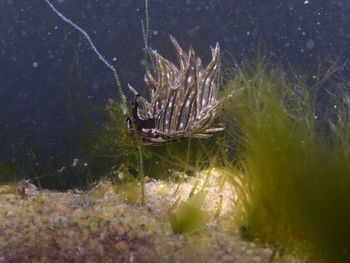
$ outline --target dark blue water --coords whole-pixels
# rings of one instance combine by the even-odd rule
[[[14,160],[22,167],[22,174],[29,176],[52,164],[55,159],[57,169],[79,157],[79,148],[83,142],[81,136],[88,125],[88,120],[98,123],[104,121],[98,112],[109,98],[115,98],[117,93],[113,77],[109,69],[98,60],[88,44],[77,31],[60,19],[47,5],[44,0],[0,0],[0,149],[2,162]],[[205,0],[201,1],[189,0],[174,1],[168,0],[149,0],[150,30],[150,46],[166,57],[176,61],[176,57],[169,39],[170,33],[186,48],[192,46],[198,55],[208,61],[210,55],[209,48],[218,41],[223,51],[223,57],[232,55],[238,60],[253,51],[259,43],[264,43],[266,50],[301,71],[311,72],[328,55],[336,55],[346,62],[350,56],[350,1],[342,0],[255,1],[237,0]],[[87,31],[100,51],[117,69],[125,92],[130,96],[126,87],[128,82],[139,90],[143,89],[144,67],[141,63],[144,57],[144,44],[141,26],[141,20],[145,18],[144,2],[140,0],[105,0],[57,1],[53,0],[53,4],[63,13]],[[346,64],[345,73],[349,71]]]

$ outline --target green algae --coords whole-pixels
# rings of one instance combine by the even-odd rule
[[[172,229],[174,233],[184,234],[189,233],[204,227],[208,220],[208,216],[205,212],[200,209],[204,201],[205,197],[207,193],[202,190],[194,195],[192,194],[186,202],[182,202],[179,204],[176,212],[172,211],[174,209],[169,209],[168,214],[168,218]]]
[[[237,171],[232,178],[238,189],[241,214],[240,219],[248,236],[291,251],[298,250],[308,255],[317,262],[347,262],[350,255],[350,202],[348,196],[350,189],[350,178],[349,151],[350,147],[349,96],[347,89],[349,82],[339,74],[337,64],[331,63],[317,74],[310,78],[286,72],[281,65],[261,56],[258,60],[247,62],[240,67],[232,67],[230,74],[236,78],[228,83],[226,92],[230,95],[223,114],[227,124],[227,136],[236,144],[232,150],[236,151],[236,167],[228,168]]]

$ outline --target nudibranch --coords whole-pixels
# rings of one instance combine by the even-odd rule
[[[146,72],[144,81],[151,92],[149,102],[137,92],[134,88],[129,85],[129,88],[134,95],[133,102],[131,108],[131,120],[128,120],[129,126],[134,129],[145,144],[152,145],[158,145],[187,137],[198,138],[208,138],[215,132],[223,130],[224,127],[214,126],[216,120],[223,100],[218,100],[218,94],[220,78],[220,49],[217,43],[215,48],[211,48],[212,59],[204,69],[200,58],[196,58],[194,50],[191,47],[187,55],[183,50],[175,39],[171,36],[171,40],[175,48],[180,64],[178,68],[171,62],[163,57],[154,50],[150,51],[155,67],[155,77],[153,77],[150,71]]]

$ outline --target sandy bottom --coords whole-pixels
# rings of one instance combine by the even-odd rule
[[[290,255],[281,255],[277,252],[272,261],[273,249],[265,246],[243,240],[236,219],[236,195],[232,187],[218,171],[212,171],[208,181],[206,172],[194,178],[186,178],[174,195],[177,183],[146,179],[146,205],[140,205],[139,187],[135,185],[117,185],[103,180],[88,192],[71,191],[65,192],[56,192],[38,189],[29,183],[22,183],[14,189],[9,186],[0,186],[0,262],[127,262],[240,262],[286,262],[290,263],[305,262]],[[168,215],[169,211],[176,216],[183,202],[197,207],[205,218],[205,224],[199,225],[188,234],[175,234],[171,226]],[[195,195],[201,190],[205,191],[200,201],[187,201],[192,190]]]

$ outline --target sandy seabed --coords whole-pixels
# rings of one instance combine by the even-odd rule
[[[126,194],[124,189],[104,179],[88,192],[73,191],[59,192],[40,190],[31,184],[17,186],[15,191],[8,185],[0,186],[0,262],[83,262],[180,262],[235,262],[239,263],[252,262],[298,263],[305,262],[290,255],[277,254],[271,262],[272,248],[244,240],[234,219],[236,212],[236,196],[233,188],[228,182],[224,183],[218,173],[213,173],[205,187],[206,195],[200,209],[208,216],[207,223],[202,227],[188,234],[174,234],[166,214],[177,200],[177,204],[187,200],[194,184],[198,184],[197,189],[201,189],[206,173],[195,178],[187,178],[180,186],[179,190],[173,195],[178,184],[146,178],[146,203],[141,205]],[[217,209],[220,199],[223,199],[221,209]]]

